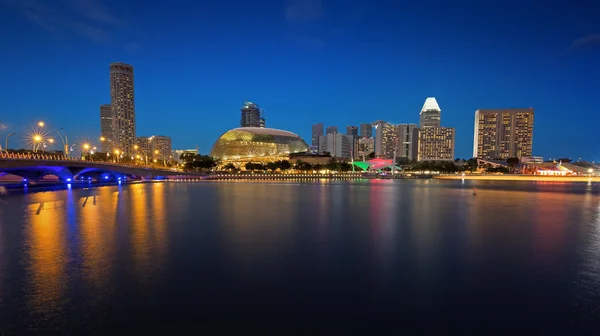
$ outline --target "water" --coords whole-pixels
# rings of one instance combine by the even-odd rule
[[[341,333],[349,331],[380,334],[477,332],[494,333],[534,333],[575,332],[597,334],[600,324],[600,188],[590,184],[508,183],[473,181],[410,181],[406,180],[324,181],[161,183],[116,186],[85,190],[67,190],[6,197],[0,204],[0,335],[23,334],[77,334],[127,332],[273,332],[289,334],[293,331]]]

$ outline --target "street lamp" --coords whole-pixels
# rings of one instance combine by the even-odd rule
[[[59,135],[64,148],[64,154],[65,156],[69,156],[70,150],[69,151],[68,139],[66,133],[65,133],[63,128],[59,128],[54,131]],[[60,132],[62,129],[63,133]]]
[[[117,163],[120,155],[120,150],[116,149],[114,150],[115,158],[115,159]]]
[[[5,141],[5,149],[8,154],[8,150],[9,138],[17,133],[13,132],[9,134],[8,134]]]
[[[45,126],[45,122],[43,121],[39,121],[38,124],[39,127],[44,127]]]
[[[34,134],[32,138],[33,149],[32,147],[33,152],[37,152],[37,151],[42,140],[42,136],[38,134]]]

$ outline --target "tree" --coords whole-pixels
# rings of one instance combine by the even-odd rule
[[[279,166],[277,162],[268,162],[267,164],[267,168],[273,172],[279,168]]]
[[[291,163],[287,160],[281,160],[283,161],[279,161],[279,166],[281,170],[287,170],[291,168],[292,167]]]
[[[478,162],[476,158],[471,158],[467,160],[467,165],[472,172],[477,170],[478,168]]]
[[[223,169],[233,171],[237,171],[238,169],[233,163],[230,163],[226,164],[223,168]]]

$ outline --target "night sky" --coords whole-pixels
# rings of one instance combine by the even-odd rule
[[[267,127],[291,130],[310,142],[311,124],[319,122],[340,127],[381,119],[394,123],[417,123],[420,109],[428,96],[436,96],[442,110],[442,125],[457,128],[456,157],[469,158],[472,154],[474,111],[479,108],[535,107],[534,154],[546,157],[567,157],[600,160],[600,107],[600,1],[436,1],[366,0],[224,0],[214,1],[0,0],[0,125],[0,140],[11,130],[22,135],[40,119],[55,127],[64,127],[70,139],[99,137],[99,104],[110,103],[108,63],[118,61],[135,65],[137,135],[171,135],[174,148],[198,148],[206,154],[222,132],[238,126],[243,100],[254,101],[264,109]],[[14,136],[14,146],[25,137]]]

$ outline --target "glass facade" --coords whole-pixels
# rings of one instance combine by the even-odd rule
[[[242,128],[238,128],[225,132],[215,143],[211,151],[211,156],[225,161],[230,160],[243,160],[262,159],[270,157],[284,157],[290,154],[307,152],[309,149],[307,144],[297,135],[291,132],[276,129],[252,127],[246,127]]]

